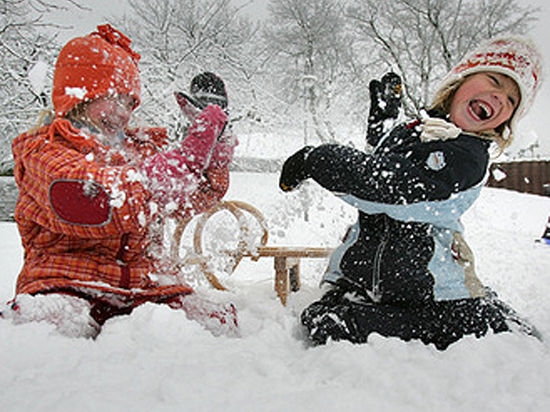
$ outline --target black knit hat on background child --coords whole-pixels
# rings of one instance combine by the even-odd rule
[[[226,109],[228,104],[227,94],[224,82],[220,77],[213,73],[209,72],[204,72],[199,74],[192,79],[190,87],[190,92],[191,96],[200,106],[205,107],[209,104],[214,104],[219,105],[222,109]]]

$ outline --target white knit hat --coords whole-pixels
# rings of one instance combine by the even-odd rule
[[[457,80],[471,74],[490,71],[503,74],[513,79],[518,86],[521,98],[519,105],[510,120],[510,129],[513,134],[516,129],[518,120],[526,113],[532,104],[536,93],[542,81],[541,57],[532,41],[521,37],[503,37],[499,38],[493,38],[473,52],[465,56],[443,79],[437,90],[435,99],[451,84]]]

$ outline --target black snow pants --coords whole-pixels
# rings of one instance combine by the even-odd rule
[[[498,333],[517,329],[541,339],[535,328],[522,319],[508,306],[497,298],[494,292],[488,291],[487,297],[445,301],[430,301],[420,305],[408,306],[400,304],[394,305],[366,301],[364,297],[358,298],[343,289],[334,286],[322,298],[305,309],[301,315],[301,322],[305,328],[306,337],[314,345],[325,344],[329,338],[336,341],[347,340],[353,343],[365,343],[372,332],[387,337],[397,337],[406,341],[417,339],[426,344],[434,344],[437,349],[443,350],[466,335],[484,336],[491,329],[494,333]]]

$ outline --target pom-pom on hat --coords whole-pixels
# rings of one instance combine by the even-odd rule
[[[473,52],[465,56],[443,79],[436,92],[435,100],[454,82],[466,76],[476,73],[492,71],[503,74],[513,79],[517,84],[521,97],[520,102],[510,121],[510,129],[513,134],[516,129],[518,120],[526,113],[532,104],[537,91],[540,86],[542,79],[541,57],[534,44],[528,39],[520,37],[502,37],[491,39]]]
[[[203,105],[214,104],[219,105],[222,109],[226,109],[228,104],[227,92],[223,80],[215,74],[210,72],[205,72],[195,76],[191,82],[190,89],[190,93],[194,99],[198,101]]]
[[[137,64],[141,56],[130,48],[131,40],[107,24],[97,26],[97,31],[86,36],[73,39],[64,46],[59,55],[55,66],[52,95],[52,99],[56,116],[63,117],[80,103],[90,101],[101,97],[114,96],[122,94],[128,94],[136,99],[136,108],[139,104],[140,100],[141,83]]]

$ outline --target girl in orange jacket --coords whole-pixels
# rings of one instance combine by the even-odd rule
[[[167,216],[188,216],[208,210],[223,197],[228,187],[231,141],[223,136],[228,116],[218,105],[209,105],[198,114],[179,148],[167,150],[166,130],[160,128],[127,130],[131,114],[140,102],[140,79],[137,64],[140,56],[130,48],[130,40],[107,24],[95,32],[72,40],[61,50],[55,66],[52,98],[55,115],[39,128],[22,134],[13,140],[14,172],[20,195],[16,206],[15,217],[24,249],[24,264],[17,280],[16,297],[0,315],[11,318],[17,323],[42,320],[54,323],[58,331],[66,335],[96,337],[106,319],[119,314],[127,314],[145,302],[162,303],[185,310],[189,318],[201,321],[215,333],[237,333],[236,309],[232,306],[220,306],[199,298],[189,286],[180,284],[160,284],[158,275],[167,270],[151,252],[153,226]]]

